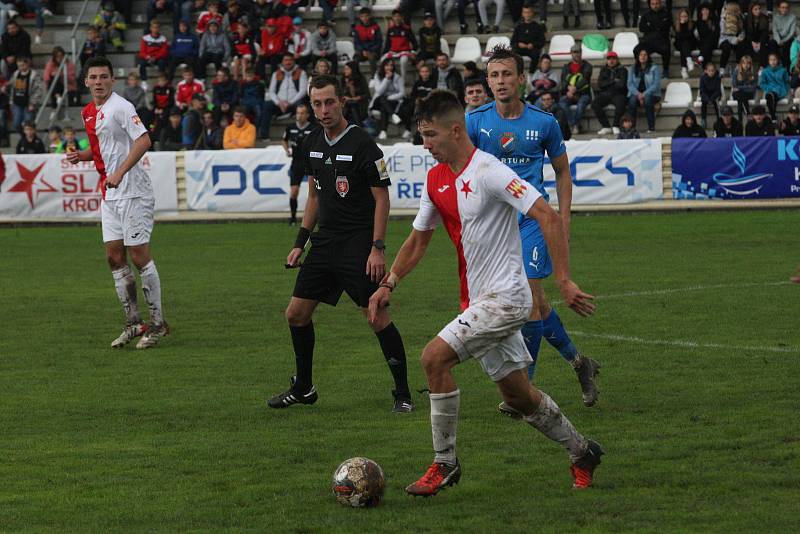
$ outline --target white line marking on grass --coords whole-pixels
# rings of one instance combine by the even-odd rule
[[[673,288],[638,291],[633,291],[615,294],[603,295],[596,295],[593,299],[598,300],[628,298],[643,296],[665,295],[669,294],[698,292],[706,290],[710,290],[736,288],[760,287],[791,285],[791,281],[781,281],[779,282],[761,282],[734,284],[697,285],[680,288]],[[552,301],[552,304],[559,305],[563,304],[562,300]]]
[[[576,336],[637,343],[644,344],[655,345],[674,346],[684,348],[705,348],[716,349],[745,350],[763,352],[788,353],[796,354],[800,352],[800,348],[782,347],[747,346],[712,343],[704,343],[681,340],[671,340],[649,339],[633,336],[628,336],[612,334],[600,334],[578,331],[571,331],[570,334]]]

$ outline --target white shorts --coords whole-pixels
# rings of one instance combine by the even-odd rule
[[[154,223],[154,208],[155,200],[151,197],[138,197],[101,202],[102,233],[104,242],[122,240],[125,246],[134,246],[149,243]]]
[[[474,357],[478,360],[486,374],[495,382],[501,380],[513,371],[526,368],[532,361],[523,339],[521,328],[529,318],[530,307],[521,307],[517,305],[509,305],[496,299],[486,299],[472,303],[455,319],[441,330],[438,336],[451,346],[462,362]]]

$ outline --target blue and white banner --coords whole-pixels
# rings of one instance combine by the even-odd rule
[[[672,140],[672,167],[673,197],[677,199],[764,199],[800,197],[800,137],[740,137],[736,138],[702,139],[688,139],[680,138]]]
[[[265,149],[189,152],[185,154],[187,203],[191,210],[257,212],[288,211],[289,179],[288,175],[289,161],[281,147],[272,146]],[[661,144],[659,139],[623,140],[568,141],[567,146],[573,180],[573,204],[625,204],[663,198],[663,188]],[[437,162],[424,148],[405,143],[381,147],[391,180],[390,199],[392,208],[418,208],[427,173]],[[553,203],[557,203],[554,171],[547,160],[544,173],[545,182]],[[301,186],[299,204],[302,210],[307,196],[307,185]]]

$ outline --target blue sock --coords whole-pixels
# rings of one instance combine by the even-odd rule
[[[571,363],[578,354],[577,349],[566,332],[560,319],[555,309],[552,309],[548,317],[542,321],[543,329],[543,334],[545,338],[561,355],[564,359]]]
[[[522,332],[525,344],[533,361],[528,368],[528,373],[529,379],[532,379],[535,372],[541,340],[543,332],[543,323],[540,319],[536,321],[529,321],[524,324],[522,328]]]

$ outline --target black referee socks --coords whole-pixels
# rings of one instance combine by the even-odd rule
[[[315,342],[315,334],[313,324],[311,321],[307,325],[298,327],[296,326],[290,326],[291,336],[296,359],[296,366],[297,376],[295,384],[293,388],[296,393],[305,393],[313,386],[312,377],[313,353]]]
[[[395,388],[398,395],[407,399],[411,398],[407,377],[407,370],[406,355],[402,338],[394,323],[390,323],[385,329],[375,333],[377,337],[395,383]]]

